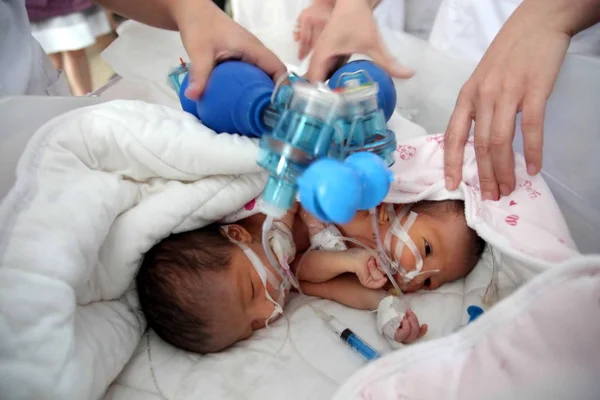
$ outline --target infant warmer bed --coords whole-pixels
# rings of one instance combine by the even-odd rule
[[[301,298],[294,299],[286,310],[287,317],[223,353],[203,356],[186,353],[166,345],[153,334],[143,335],[143,324],[134,309],[131,290],[114,291],[109,272],[90,282],[98,285],[76,287],[76,298],[89,300],[64,320],[45,318],[61,307],[75,307],[76,299],[44,299],[13,279],[14,268],[0,267],[0,305],[3,311],[0,321],[0,392],[11,395],[36,393],[52,398],[161,399],[272,399],[383,398],[404,395],[414,398],[476,398],[486,387],[496,390],[485,398],[498,398],[507,389],[517,398],[536,398],[544,387],[558,379],[547,360],[548,376],[527,374],[527,370],[540,371],[536,359],[531,357],[532,342],[548,345],[544,354],[554,357],[556,368],[564,368],[564,388],[577,384],[581,399],[598,389],[589,372],[599,371],[598,357],[600,270],[600,250],[599,163],[596,155],[600,150],[600,118],[594,108],[599,99],[600,66],[597,60],[574,56],[567,58],[547,112],[543,174],[563,212],[580,251],[591,255],[564,266],[553,268],[532,279],[518,291],[497,304],[469,327],[458,330],[467,321],[466,306],[480,302],[490,280],[492,257],[489,251],[470,276],[431,293],[415,294],[410,300],[418,315],[432,327],[427,342],[409,346],[363,369],[364,362],[327,331]],[[127,129],[115,130],[120,116],[138,139],[155,131],[162,122],[176,134],[179,128],[205,138],[210,145],[228,143],[227,150],[240,158],[233,164],[245,172],[240,190],[249,198],[259,193],[262,182],[250,141],[234,137],[215,139],[192,119],[169,108],[177,105],[162,83],[169,65],[182,54],[177,35],[127,22],[118,41],[106,51],[106,57],[128,84],[153,86],[151,93],[139,93],[141,99],[161,99],[163,106],[132,103],[113,103],[90,110],[77,110],[41,128],[66,127],[71,117],[74,132],[108,129],[118,142]],[[459,88],[471,69],[432,51],[422,42],[397,32],[383,31],[386,41],[398,59],[419,71],[411,81],[397,82],[398,112],[416,124],[396,117],[394,128],[410,135],[443,132]],[[48,115],[37,115],[41,121],[17,119],[15,109],[53,105],[60,112],[109,100],[101,97],[94,99],[4,99],[0,105],[2,177],[2,195],[13,182],[3,177],[14,174],[16,154]],[[324,308],[381,350],[388,347],[376,330],[373,315],[320,300]],[[207,202],[220,200],[214,193],[225,183],[235,186],[239,181],[222,181],[198,164],[199,187],[208,194]],[[204,213],[225,213],[243,205],[242,199],[222,203],[218,211],[199,204],[191,225],[172,226],[180,231],[209,218]],[[277,33],[256,32],[290,64],[294,64],[291,37],[287,45]],[[501,274],[520,266],[504,257],[500,262],[500,297],[508,296],[521,283]],[[10,244],[9,227],[1,226],[0,258]],[[567,315],[578,329],[573,340],[565,336]],[[45,323],[24,329],[20,322],[38,316]],[[56,247],[41,255],[61,260],[59,252],[68,248]],[[63,347],[50,348],[44,343],[59,343],[66,336],[73,339]],[[74,278],[59,266],[56,273],[67,282]],[[125,233],[122,224],[108,228],[108,238],[115,232]],[[162,171],[184,181],[182,171]],[[556,293],[553,301],[543,308],[549,292]],[[548,326],[546,312],[553,312],[554,324]],[[154,220],[146,220],[148,231],[155,229]],[[156,154],[167,156],[154,141]],[[108,243],[101,244],[98,252],[112,248]],[[483,333],[491,339],[481,348]],[[102,254],[104,261],[121,255]],[[148,168],[157,168],[151,159],[145,161]],[[482,386],[469,387],[470,377]],[[565,342],[552,348],[557,336]],[[225,167],[211,173],[228,174]],[[510,332],[527,333],[513,339]],[[129,148],[138,151],[135,143],[127,141]],[[137,38],[136,49],[128,46]],[[515,327],[522,320],[530,323]],[[81,254],[82,259],[96,255]]]

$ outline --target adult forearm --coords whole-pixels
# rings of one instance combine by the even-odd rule
[[[131,19],[136,20],[145,24],[164,29],[173,30],[178,30],[178,21],[180,17],[186,13],[202,12],[213,5],[210,0],[93,0],[98,4],[118,14]]]
[[[320,4],[330,6],[332,9],[336,4],[337,3],[342,3],[345,1],[366,1],[369,5],[370,8],[374,10],[381,2],[381,0],[313,0],[314,5],[315,4]]]
[[[521,13],[527,13],[533,16],[538,16],[540,20],[552,25],[562,31],[572,36],[585,29],[599,22],[600,22],[600,0],[524,0],[517,11]]]

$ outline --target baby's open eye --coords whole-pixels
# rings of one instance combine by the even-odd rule
[[[426,257],[430,255],[432,251],[430,243],[425,239],[422,240],[424,240],[424,244],[425,254]]]

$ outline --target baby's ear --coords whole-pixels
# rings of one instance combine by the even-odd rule
[[[232,224],[221,227],[221,234],[239,242],[247,244],[252,242],[252,236],[245,228],[240,225],[236,224]]]

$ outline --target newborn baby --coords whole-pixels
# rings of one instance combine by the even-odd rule
[[[278,290],[267,282],[267,294],[262,280],[248,255],[249,249],[270,272],[276,275],[264,252],[261,237],[264,215],[257,214],[226,226],[211,225],[194,231],[171,235],[155,246],[146,254],[136,280],[141,306],[149,325],[162,339],[175,346],[192,352],[205,353],[219,351],[251,336],[253,331],[262,328],[273,313],[275,305],[269,298],[277,299]],[[343,251],[315,250],[310,252],[303,258],[299,256],[310,247],[311,241],[327,228],[302,211],[289,213],[281,220],[289,228],[298,256],[291,262],[293,271],[303,259],[298,273],[302,290],[306,294],[334,300],[350,307],[368,310],[377,309],[382,299],[390,297],[387,289],[391,286],[379,268],[374,253],[355,246]],[[419,215],[407,232],[423,259],[422,273],[406,285],[401,279],[397,280],[403,291],[412,292],[421,289],[432,289],[465,276],[473,269],[482,254],[485,244],[466,224],[463,201],[448,200],[439,202],[423,201],[415,204],[411,209]],[[375,248],[370,213],[360,211],[351,222],[337,227],[343,235],[359,240],[371,248]],[[387,335],[398,342],[409,343],[425,334],[427,326],[420,326],[414,313],[408,311],[399,327]],[[416,259],[406,246],[398,256],[401,265],[407,270],[415,269]],[[378,217],[382,238],[391,229],[392,222],[381,205]],[[389,248],[394,249],[400,240],[393,238]]]

